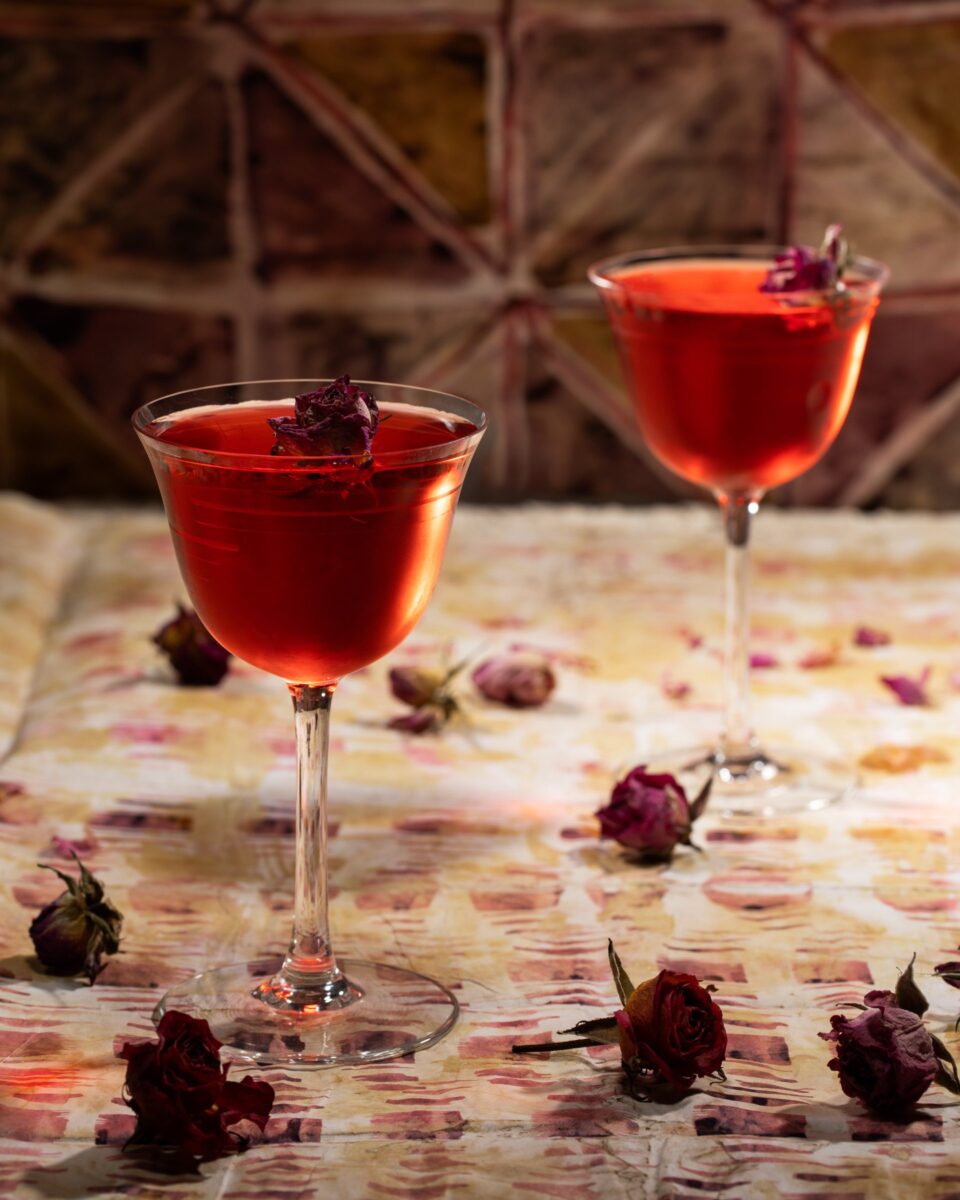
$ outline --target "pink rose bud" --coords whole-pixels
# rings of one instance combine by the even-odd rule
[[[898,1006],[895,995],[888,991],[872,991],[863,998],[868,1009],[852,1019],[839,1014],[831,1017],[831,1032],[818,1034],[823,1039],[836,1045],[836,1055],[827,1065],[838,1074],[843,1092],[880,1117],[901,1119],[909,1112],[933,1082],[938,1070],[938,1059],[930,1036],[917,1014]]]
[[[389,728],[419,736],[425,734],[439,732],[445,722],[445,717],[443,711],[433,706],[424,706],[412,710],[408,713],[391,719],[388,723]]]
[[[894,676],[881,676],[881,682],[896,695],[901,704],[908,706],[927,706],[930,702],[926,689],[931,673],[931,668],[927,667],[915,678],[906,675]]]
[[[863,647],[871,647],[889,645],[892,639],[890,635],[884,631],[867,626],[860,626],[855,631],[853,640],[855,645]]]
[[[391,669],[389,673],[390,690],[397,699],[413,708],[418,708],[433,701],[446,682],[446,677],[442,672],[411,666]]]
[[[546,659],[532,654],[517,654],[493,657],[482,662],[473,672],[472,679],[485,698],[494,702],[517,708],[535,707],[543,704],[554,690],[556,682],[552,668]]]
[[[600,821],[602,838],[610,838],[636,853],[645,861],[669,861],[677,844],[690,844],[692,818],[689,804],[684,789],[671,774],[648,774],[641,764],[616,784],[611,794],[610,802],[595,813]]]

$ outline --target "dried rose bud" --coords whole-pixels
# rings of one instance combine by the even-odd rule
[[[791,246],[782,254],[776,257],[774,266],[769,269],[760,287],[761,292],[778,293],[804,291],[831,291],[841,286],[842,275],[848,264],[850,256],[846,241],[841,235],[841,226],[835,224],[827,227],[819,252],[808,246]]]
[[[751,669],[756,670],[771,669],[779,666],[779,661],[774,655],[762,652],[751,653],[749,660],[749,665]]]
[[[51,974],[66,976],[84,973],[92,984],[104,967],[100,957],[117,953],[123,916],[105,896],[102,883],[90,873],[77,856],[72,854],[81,874],[78,881],[51,865],[39,864],[43,868],[54,872],[65,884],[67,890],[43,908],[30,925],[29,933],[41,964]]]
[[[689,1092],[696,1078],[721,1073],[726,1053],[727,1035],[721,1010],[695,976],[664,969],[657,975],[634,988],[615,1017],[617,1024],[623,1065],[632,1091],[636,1096],[668,1103],[676,1102]]]
[[[406,667],[392,668],[389,673],[390,690],[395,697],[403,703],[415,708],[432,703],[448,682],[447,673],[418,667]]]
[[[229,1066],[220,1062],[221,1043],[213,1036],[207,1022],[172,1009],[164,1014],[157,1027],[157,1041],[125,1042],[119,1056],[127,1061],[123,1098],[137,1116],[136,1129],[128,1145],[149,1145],[179,1150],[190,1158],[208,1161],[244,1148],[247,1141],[233,1127],[244,1121],[264,1130],[276,1095],[270,1083],[247,1076],[238,1082],[227,1079]]]
[[[600,838],[609,838],[637,853],[641,860],[650,862],[669,861],[678,844],[691,845],[690,837],[694,816],[682,785],[671,774],[648,774],[643,764],[629,772],[613,789],[609,803],[596,812],[601,828]]]
[[[204,626],[196,612],[178,605],[178,614],[158,630],[152,640],[166,656],[177,675],[179,683],[184,686],[216,686],[228,671],[231,654],[214,639]]]
[[[907,675],[891,676],[881,676],[881,681],[888,689],[894,693],[901,704],[908,706],[924,706],[929,705],[930,701],[926,688],[931,672],[931,667],[926,667],[916,679]]]
[[[938,1058],[931,1036],[916,1013],[898,1006],[896,996],[890,991],[872,991],[864,997],[865,1011],[853,1019],[839,1014],[831,1017],[831,1032],[818,1034],[822,1039],[836,1045],[836,1055],[827,1065],[838,1074],[843,1093],[863,1103],[868,1110],[882,1117],[897,1119],[905,1117],[938,1076]]]
[[[341,460],[344,465],[367,466],[372,460],[372,444],[379,422],[379,408],[373,396],[350,382],[349,376],[343,375],[323,389],[295,396],[295,409],[293,417],[267,418],[276,438],[272,453],[309,457],[320,456]]]
[[[555,675],[548,661],[543,657],[532,654],[516,654],[493,657],[484,661],[472,672],[473,682],[486,699],[515,708],[535,707],[543,704],[549,697],[556,685]]]
[[[853,641],[855,645],[863,647],[871,647],[889,645],[892,640],[890,634],[878,629],[867,626],[860,626],[855,630]]]

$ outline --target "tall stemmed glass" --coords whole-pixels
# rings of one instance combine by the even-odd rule
[[[849,765],[818,757],[799,747],[764,749],[752,729],[749,700],[749,541],[751,521],[766,490],[798,477],[819,459],[835,439],[849,410],[887,268],[871,259],[854,258],[838,286],[774,292],[761,289],[781,249],[723,246],[654,250],[605,260],[590,267],[589,276],[601,293],[613,329],[641,431],[654,456],[683,478],[710,489],[721,506],[726,537],[726,610],[724,720],[718,745],[698,751],[682,750],[657,756],[654,764],[698,788],[705,775],[713,773],[712,810],[750,816],[825,806],[842,795],[855,779]]]
[[[287,681],[293,701],[297,744],[297,802],[293,932],[286,957],[267,968],[261,960],[206,970],[166,993],[154,1016],[173,1008],[207,1019],[219,1040],[265,1062],[353,1063],[405,1054],[432,1043],[453,1027],[458,1003],[444,986],[411,970],[335,957],[328,928],[326,852],[326,775],[330,705],[339,680],[391,651],[415,625],[433,592],[464,475],[486,424],[482,410],[461,398],[422,389],[381,383],[359,384],[379,401],[380,423],[368,462],[334,457],[271,455],[275,436],[266,419],[293,414],[293,397],[323,388],[328,380],[239,383],[178,393],[148,403],[132,419],[156,473],[184,583],[201,619],[217,639],[238,657]]]

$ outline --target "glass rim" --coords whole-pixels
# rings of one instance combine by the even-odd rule
[[[277,456],[270,454],[205,449],[184,445],[156,436],[148,427],[163,417],[213,403],[213,394],[253,388],[283,388],[287,395],[262,397],[266,400],[293,399],[296,395],[321,388],[335,382],[333,378],[293,379],[240,380],[185,389],[159,396],[139,406],[130,416],[131,424],[142,442],[168,457],[211,465],[250,466],[270,464],[276,470]],[[384,467],[455,458],[476,446],[486,429],[486,412],[473,402],[455,394],[417,385],[350,378],[352,384],[374,393],[374,399],[381,399],[376,393],[388,391],[419,394],[425,397],[452,402],[451,414],[469,420],[475,427],[471,432],[455,439],[406,449],[385,451],[376,455],[376,462]],[[343,463],[343,455],[321,455],[299,456],[284,456],[283,465],[286,470],[316,470],[319,464]],[[197,402],[179,404],[175,402],[195,397]],[[446,411],[437,405],[427,405],[437,411]]]
[[[622,252],[596,261],[589,265],[586,272],[589,279],[598,289],[613,291],[620,286],[610,272],[640,264],[660,261],[704,258],[709,259],[773,259],[789,250],[789,246],[760,243],[735,244],[716,244],[672,246]],[[876,259],[860,255],[853,255],[850,261],[851,266],[862,278],[844,281],[847,292],[870,297],[877,294],[890,277],[890,271],[887,265]],[[795,296],[805,294],[822,294],[828,289],[803,289],[803,291],[786,291],[769,294],[774,295]]]

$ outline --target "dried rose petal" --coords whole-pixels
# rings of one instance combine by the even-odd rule
[[[892,640],[889,634],[881,630],[867,626],[859,626],[854,633],[853,641],[856,646],[867,647],[882,646],[890,644]]]
[[[389,728],[416,735],[439,732],[447,719],[442,710],[432,706],[424,706],[392,719],[388,723]]]
[[[760,669],[769,669],[779,667],[779,660],[773,655],[768,653],[758,652],[750,655],[749,664],[750,668],[755,670]]]
[[[372,461],[372,444],[379,422],[379,408],[373,396],[350,382],[349,376],[343,375],[323,389],[295,396],[295,409],[293,417],[267,418],[276,438],[272,453],[309,457],[320,456],[334,459],[345,465],[366,466]]]
[[[692,692],[692,685],[685,681],[676,679],[666,673],[661,680],[661,691],[668,698],[675,701],[682,701],[687,699]]]
[[[29,933],[42,966],[51,974],[62,976],[85,974],[92,985],[104,966],[101,957],[113,955],[119,950],[122,915],[106,897],[102,882],[91,874],[75,854],[71,854],[79,870],[79,879],[75,879],[56,868],[43,864],[38,865],[54,872],[66,886],[66,890],[41,910],[31,923]]]
[[[817,649],[809,652],[798,660],[798,666],[804,669],[812,670],[828,668],[836,665],[840,657],[840,647],[835,644],[829,648]]]
[[[532,654],[516,654],[493,657],[482,662],[472,673],[472,680],[484,697],[494,702],[517,708],[541,706],[548,699],[556,684],[555,676],[549,662],[543,657]]]
[[[913,678],[905,675],[893,676],[881,676],[881,682],[895,694],[901,704],[909,706],[929,706],[930,700],[925,688],[931,674],[931,667],[926,667],[921,673],[919,677]]]
[[[819,252],[808,246],[791,246],[782,254],[776,257],[774,266],[769,269],[760,287],[761,292],[780,293],[803,291],[828,291],[836,289],[841,285],[842,274],[849,260],[849,253],[845,240],[841,235],[841,225],[834,224],[827,227]]]
[[[164,624],[153,637],[153,641],[166,656],[177,675],[179,683],[184,686],[215,686],[220,682],[229,669],[231,654],[211,636],[195,611],[178,604],[177,616]]]
[[[609,838],[637,853],[643,861],[669,861],[678,844],[690,844],[692,821],[689,802],[682,786],[671,774],[648,774],[644,765],[638,765],[615,785],[608,804],[597,810],[601,838]]]
[[[956,961],[950,961],[938,965],[934,967],[933,974],[954,988],[960,989],[960,962]]]
[[[898,1006],[895,995],[888,991],[872,991],[865,996],[866,1011],[854,1018],[838,1015],[831,1016],[831,1032],[818,1034],[822,1039],[836,1044],[836,1055],[827,1065],[838,1074],[843,1091],[879,1116],[896,1119],[906,1115],[930,1086],[938,1072],[938,1061],[931,1037],[916,1014]]]

